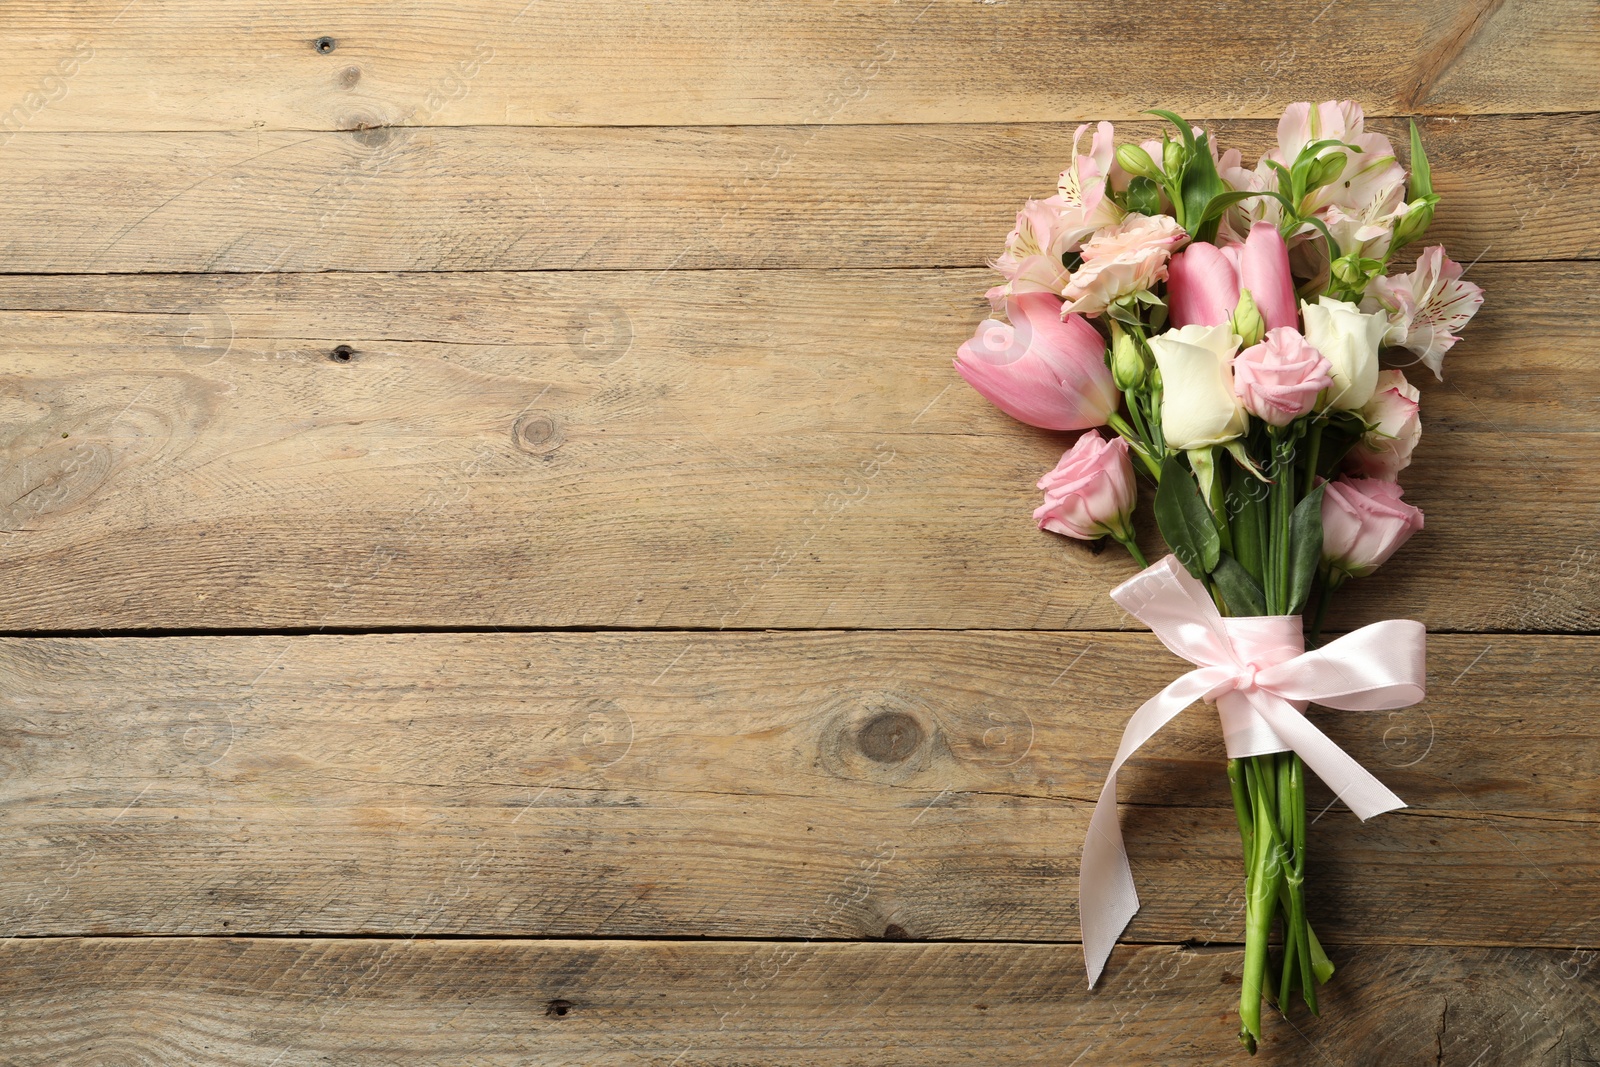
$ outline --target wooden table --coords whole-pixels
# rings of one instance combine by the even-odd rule
[[[1387,571],[1349,592],[1334,625],[1415,616],[1431,628],[1428,702],[1395,715],[1321,714],[1321,725],[1413,805],[1362,825],[1337,804],[1315,822],[1312,916],[1339,967],[1321,1017],[1270,1017],[1262,1064],[1564,1066],[1600,1058],[1599,543],[1600,7],[1584,2],[1183,4],[928,0],[775,4],[151,0],[12,1],[0,16],[0,444],[0,917],[0,1060],[7,1064],[1214,1064],[1235,1061],[1242,878],[1215,722],[1197,708],[1124,773],[1124,823],[1145,903],[1096,992],[1085,990],[1076,911],[1077,859],[1088,811],[1127,713],[1180,668],[1105,597],[1130,566],[1032,528],[1033,483],[1064,441],[1006,420],[956,379],[948,360],[982,313],[985,270],[1022,199],[1049,192],[1081,119],[1152,131],[1141,108],[1173,107],[1256,157],[1286,102],[1355,96],[1396,143],[1416,115],[1445,201],[1434,230],[1489,295],[1441,384],[1424,379],[1426,432],[1408,488],[1429,524]]]

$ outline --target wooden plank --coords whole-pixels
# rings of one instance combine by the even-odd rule
[[[117,134],[22,132],[7,147],[7,195],[0,204],[0,263],[7,272],[278,272],[323,271],[982,266],[996,255],[1022,201],[1051,192],[1071,146],[1072,126],[987,124],[586,129],[361,129],[352,131]],[[1600,195],[1600,114],[1453,118],[1427,122],[1427,144],[1443,205],[1432,233],[1462,262],[1591,258],[1600,253],[1600,228],[1590,207]],[[1219,140],[1257,153],[1273,141],[1273,123],[1218,123]],[[1405,123],[1390,118],[1374,125],[1403,138]],[[1506,160],[1539,160],[1538,172],[1508,166]],[[1154,124],[1131,125],[1129,136],[1155,134]]]
[[[6,640],[0,647],[4,675],[0,906],[4,935],[283,933],[594,936],[880,937],[1069,941],[1077,937],[1075,873],[1090,806],[1130,710],[1177,675],[1180,664],[1145,634],[568,634]],[[1595,686],[1600,640],[1499,636],[1432,640],[1430,702],[1398,714],[1318,714],[1324,729],[1414,806],[1361,825],[1315,787],[1310,908],[1330,941],[1596,946],[1600,885]],[[1123,778],[1124,822],[1145,904],[1129,933],[1134,940],[1241,939],[1239,847],[1213,715],[1197,707],[1144,750]]]
[[[745,627],[1121,628],[1126,621],[1104,595],[1131,567],[1034,529],[1035,482],[1069,440],[1014,424],[960,383],[946,362],[981,314],[984,271],[708,272],[0,279],[0,318],[10,356],[0,389],[6,420],[0,460],[0,556],[12,578],[0,591],[0,627],[11,630],[177,627],[648,626]],[[1444,384],[1422,376],[1429,422],[1409,491],[1430,522],[1381,577],[1351,586],[1335,618],[1339,626],[1410,614],[1437,630],[1600,629],[1593,541],[1600,483],[1592,458],[1600,404],[1588,352],[1600,319],[1596,268],[1586,265],[1478,266],[1491,295],[1481,320],[1453,352]],[[1508,553],[1506,531],[1542,531]],[[342,343],[355,352],[348,363],[329,358]]]
[[[1156,947],[1120,949],[1094,995],[1087,993],[1076,948],[1030,945],[560,942],[336,941],[160,938],[11,941],[0,956],[0,982],[9,1010],[0,1048],[17,1067],[84,1061],[222,1065],[401,1064],[561,1065],[618,1062],[699,1064],[936,1065],[1013,1063],[1213,1065],[1242,1057],[1233,1033],[1242,955],[1236,949]],[[1588,1062],[1600,1024],[1592,954],[1566,951],[1402,948],[1332,949],[1340,970],[1323,995],[1324,1016],[1264,1014],[1267,1040],[1253,1062],[1532,1067]]]
[[[0,130],[328,129],[356,124],[573,125],[1058,121],[1135,116],[1153,104],[1192,114],[1275,117],[1290,100],[1344,97],[1355,85],[1373,113],[1586,111],[1600,100],[1593,55],[1600,49],[1600,26],[1591,3],[1518,0],[1475,10],[1444,0],[1404,6],[1349,0],[1329,8],[1323,0],[1249,5],[1220,20],[1209,11],[1138,0],[1112,7],[1090,2],[979,5],[948,0],[899,4],[858,0],[819,6],[729,5],[700,0],[662,4],[504,0],[402,9],[373,0],[330,5],[300,0],[249,10],[215,0],[146,4],[115,0],[62,4],[13,2],[0,46],[11,60],[0,78]]]

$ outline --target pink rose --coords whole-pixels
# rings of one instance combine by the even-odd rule
[[[1063,292],[1069,313],[1097,314],[1122,297],[1150,289],[1167,278],[1167,264],[1171,251],[1187,240],[1187,234],[1171,216],[1130,213],[1119,223],[1099,229],[1081,248],[1082,264],[1073,274]]]
[[[1323,526],[1323,558],[1336,569],[1351,577],[1363,577],[1372,573],[1417,531],[1423,528],[1423,512],[1401,500],[1402,490],[1396,483],[1366,478],[1341,478],[1326,485],[1321,509]]]
[[[1234,389],[1246,410],[1273,426],[1285,426],[1312,410],[1320,392],[1332,384],[1331,363],[1297,331],[1287,326],[1268,330],[1261,342],[1239,353],[1233,361]]]
[[[1377,388],[1372,399],[1360,412],[1369,429],[1348,454],[1343,464],[1346,474],[1395,482],[1399,472],[1410,464],[1413,452],[1420,438],[1419,393],[1397,369],[1379,372]]]
[[[991,319],[980,323],[972,339],[960,347],[954,367],[970,385],[1007,414],[1030,425],[1057,430],[1076,430],[1105,425],[1120,399],[1105,360],[1105,345],[1099,333],[1079,315],[1062,316],[1060,299],[1049,293],[1022,293],[1004,299],[1010,324]]]
[[[1108,535],[1124,540],[1133,538],[1130,519],[1136,501],[1136,486],[1127,442],[1119,437],[1108,440],[1093,431],[1082,435],[1052,471],[1043,476],[1036,485],[1045,492],[1045,503],[1032,513],[1041,529],[1080,539],[1091,540]]]
[[[1298,327],[1297,303],[1286,245],[1271,222],[1255,222],[1244,243],[1220,248],[1204,242],[1195,242],[1173,258],[1168,269],[1169,324],[1177,329],[1187,325],[1219,325],[1229,321],[1239,301],[1241,287],[1249,290],[1267,328]]]

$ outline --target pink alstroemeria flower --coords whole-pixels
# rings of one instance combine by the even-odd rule
[[[1105,346],[1100,334],[1079,315],[1062,316],[1062,300],[1049,293],[1023,293],[1007,298],[1005,305],[1010,324],[991,319],[979,324],[973,338],[961,346],[954,364],[959,374],[976,390],[1010,416],[1028,424],[1054,430],[1078,430],[1105,425],[1121,400],[1105,361]]]
[[[1409,349],[1442,380],[1442,364],[1445,354],[1459,339],[1456,335],[1473,317],[1483,302],[1483,291],[1475,284],[1461,280],[1463,268],[1446,257],[1442,246],[1429,246],[1420,254],[1414,272],[1373,279],[1363,302],[1363,310],[1388,312],[1390,325],[1383,338],[1384,344]]]

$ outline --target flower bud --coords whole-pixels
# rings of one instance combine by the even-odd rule
[[[1335,152],[1318,157],[1306,170],[1306,189],[1308,193],[1323,187],[1337,180],[1346,168],[1347,157],[1341,152]]]
[[[1430,225],[1434,214],[1435,206],[1439,198],[1435,195],[1430,194],[1405,205],[1404,210],[1394,221],[1390,247],[1395,251],[1422,237]]]
[[[1239,300],[1232,316],[1232,329],[1241,339],[1242,346],[1247,348],[1260,342],[1266,330],[1265,323],[1248,288],[1241,288]]]
[[[1139,388],[1144,382],[1148,369],[1144,358],[1134,337],[1118,328],[1114,328],[1111,367],[1113,379],[1118,389],[1125,391]]]
[[[1116,149],[1116,160],[1123,170],[1133,175],[1145,177],[1155,181],[1161,180],[1162,172],[1146,150],[1137,145],[1125,144]]]
[[[1166,173],[1175,176],[1181,174],[1185,161],[1183,146],[1179,142],[1167,141],[1164,146],[1163,153],[1163,167]]]

